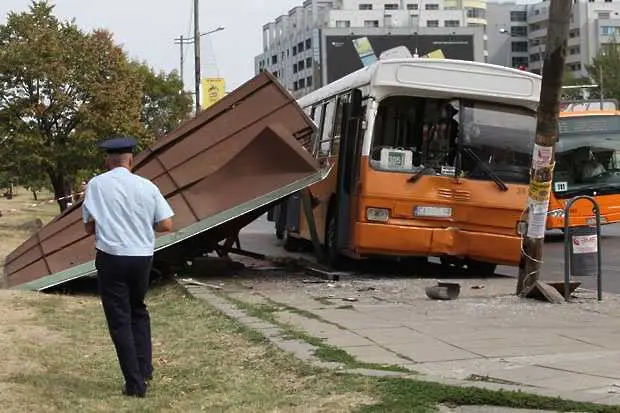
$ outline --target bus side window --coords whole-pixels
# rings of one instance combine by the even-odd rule
[[[329,156],[332,146],[332,133],[334,125],[335,101],[331,100],[332,101],[327,102],[323,112],[325,113],[321,137],[320,152],[318,157],[319,159],[324,158]]]
[[[322,138],[322,133],[324,121],[324,104],[319,104],[314,106],[312,110],[312,118],[317,127],[317,131],[314,136],[311,153],[312,151],[313,156],[318,157],[319,154],[320,142]]]
[[[338,98],[337,103],[335,114],[334,124],[332,136],[332,145],[331,156],[339,156],[340,142],[342,132],[344,112],[345,104],[347,103],[349,96],[347,95],[343,95]]]

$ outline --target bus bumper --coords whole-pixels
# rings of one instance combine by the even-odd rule
[[[411,256],[441,256],[445,255],[470,258],[476,260],[512,266],[517,266],[520,260],[521,250],[521,238],[516,234],[512,236],[481,232],[468,231],[452,227],[446,228],[432,228],[358,222],[355,229],[354,252],[359,256],[382,255]]]
[[[579,215],[575,214],[571,214],[570,219],[570,226],[574,227],[578,226],[582,226],[595,225],[595,217],[591,214],[587,216]],[[559,217],[549,216],[547,220],[547,230],[559,230],[564,229],[564,217]],[[612,224],[620,222],[620,213],[608,213],[604,214],[601,214],[601,225]]]

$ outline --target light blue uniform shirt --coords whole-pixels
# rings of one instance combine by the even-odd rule
[[[174,215],[173,211],[157,187],[150,181],[132,173],[125,168],[119,167],[93,178],[88,184],[82,209],[84,224],[94,218],[96,225],[96,248],[111,255],[122,256],[152,256],[154,252],[155,238],[154,224]]]

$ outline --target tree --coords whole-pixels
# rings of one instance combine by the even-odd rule
[[[598,84],[602,81],[602,89],[604,97],[620,100],[620,56],[619,45],[613,40],[610,44],[606,45],[600,50],[598,55],[593,59],[593,63],[586,67],[590,76],[593,80],[593,82]],[[600,97],[597,92],[596,97]]]
[[[193,100],[190,93],[183,91],[183,85],[180,77],[176,71],[169,73],[161,72],[157,74],[145,63],[134,63],[143,81],[143,88],[142,107],[140,119],[148,136],[157,138],[169,133],[175,129],[184,121],[188,119],[191,113]]]
[[[120,134],[132,134],[142,139],[148,139],[140,123],[142,96],[141,78],[120,47],[114,44],[110,33],[102,30],[84,33],[73,22],[60,22],[52,13],[54,8],[45,1],[33,1],[27,13],[9,13],[6,25],[0,25],[0,120],[5,138],[0,153],[0,159],[9,160],[22,170],[39,171],[39,178],[47,174],[57,199],[71,194],[75,184],[74,180],[80,171],[93,170],[101,160],[95,144],[104,137]],[[69,199],[58,201],[61,211],[66,209]]]

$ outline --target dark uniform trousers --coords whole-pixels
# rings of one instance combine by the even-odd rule
[[[146,293],[148,289],[153,257],[115,256],[97,250],[96,265],[100,295],[111,338],[115,347],[120,365],[125,381],[126,391],[130,393],[144,393],[146,389],[145,381],[152,376],[152,350],[150,324],[150,317],[144,301]]]

